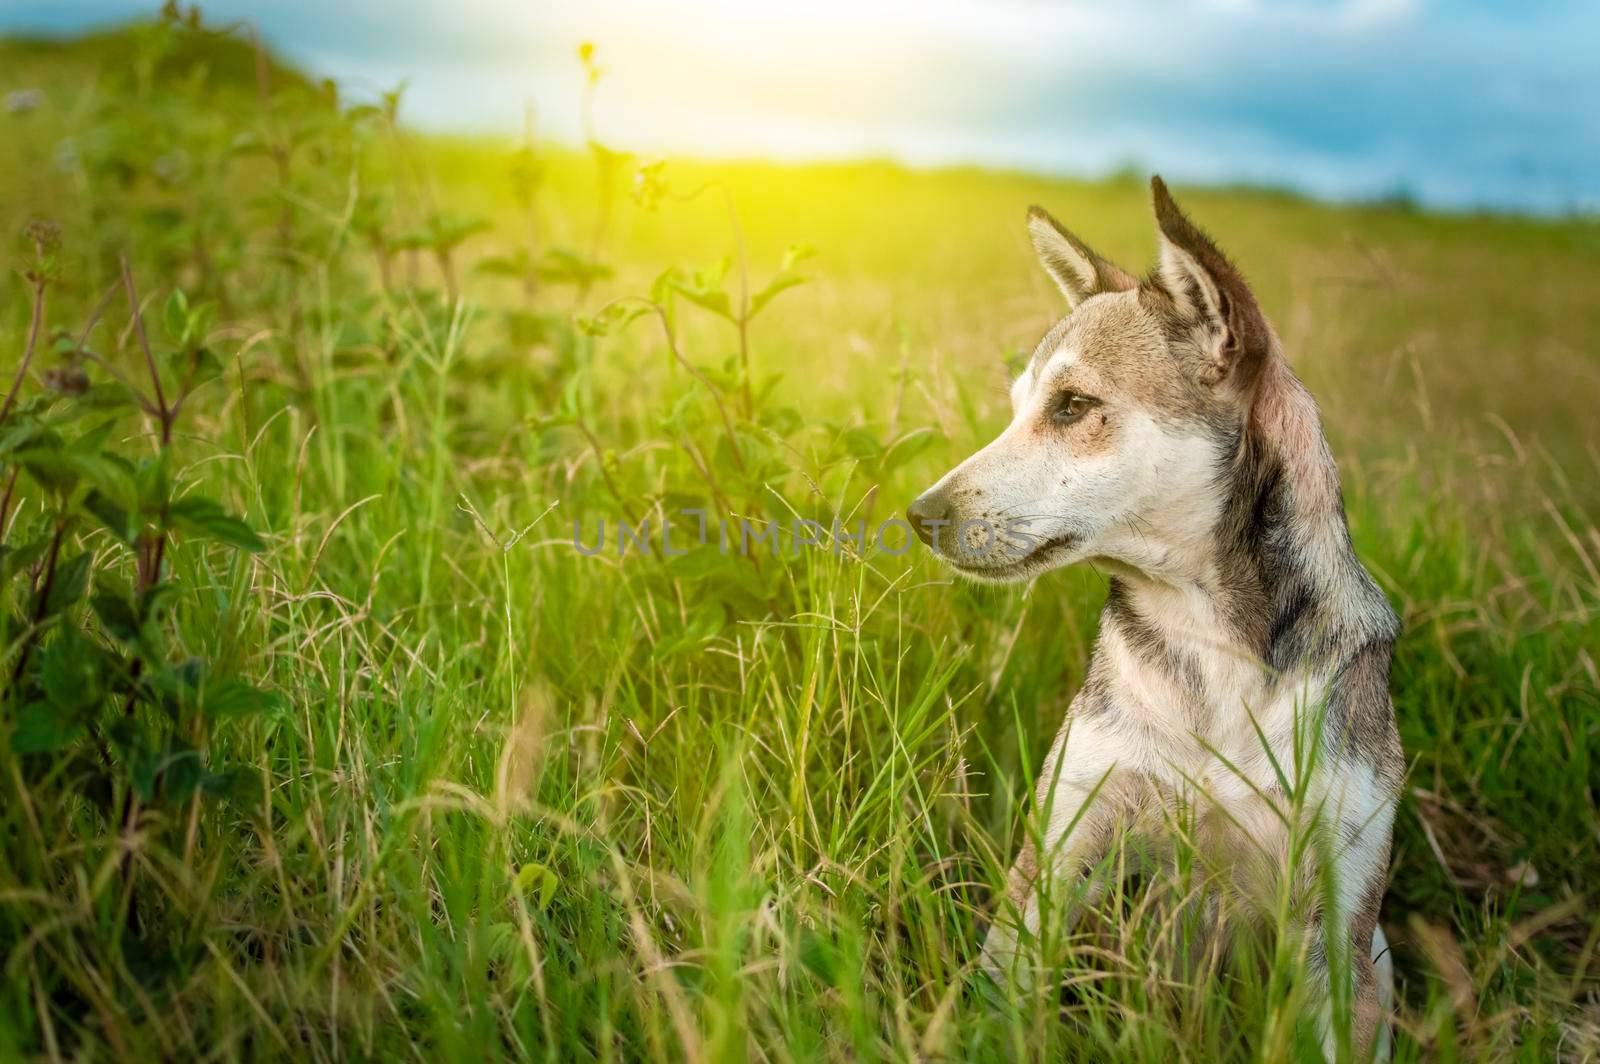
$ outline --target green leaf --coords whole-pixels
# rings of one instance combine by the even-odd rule
[[[491,226],[488,220],[477,216],[460,215],[449,212],[441,212],[433,215],[427,220],[428,246],[443,251],[450,250],[474,235],[489,230]]]
[[[240,717],[275,712],[283,708],[284,702],[278,694],[260,689],[242,681],[228,681],[221,684],[208,686],[203,692],[202,709],[207,715],[215,717]]]
[[[526,863],[519,868],[515,877],[515,887],[539,912],[547,909],[558,886],[558,880],[554,872],[544,865],[537,863]]]
[[[478,272],[490,275],[516,279],[525,278],[531,274],[533,267],[525,249],[517,249],[513,254],[487,257],[475,262],[473,269]]]
[[[190,534],[228,544],[247,551],[260,552],[266,549],[266,544],[248,525],[238,518],[230,515],[215,501],[201,497],[190,496],[172,503],[168,511],[169,526]]]
[[[174,343],[181,345],[188,336],[190,321],[188,298],[182,289],[174,289],[165,304],[163,316],[163,323],[167,337]]]
[[[731,322],[736,322],[727,293],[720,291],[700,291],[681,284],[675,284],[676,291],[691,302]]]
[[[204,769],[200,752],[188,743],[173,738],[168,749],[157,765],[163,798],[171,803],[183,803],[203,781]]]
[[[807,282],[809,278],[793,273],[780,273],[771,279],[764,288],[752,296],[749,314],[752,318],[758,314],[781,292]]]
[[[122,594],[103,588],[91,598],[91,606],[103,629],[113,637],[125,642],[132,642],[138,638],[140,628],[139,619],[132,603]]]
[[[65,749],[84,732],[84,725],[75,719],[63,715],[47,704],[35,703],[24,708],[18,716],[11,738],[11,749],[18,753],[49,753]]]
[[[54,447],[34,447],[15,453],[14,461],[25,469],[42,488],[59,496],[64,496],[70,493],[77,484],[78,473],[70,459],[60,447],[60,439],[56,437],[49,441]]]
[[[672,276],[668,282],[674,290],[693,303],[731,322],[736,322],[737,318],[732,308],[728,294],[722,288],[730,260],[723,258],[709,267],[699,270],[687,281],[680,276]]]
[[[813,257],[818,253],[813,245],[803,242],[798,242],[787,246],[780,267],[780,272],[789,272],[800,262]]]
[[[625,323],[628,308],[614,303],[603,307],[592,317],[579,316],[575,318],[575,323],[580,331],[590,336],[606,336],[617,325]]]
[[[208,345],[193,346],[189,353],[190,361],[190,384],[192,388],[203,382],[213,379],[223,371],[223,366],[215,351]]]
[[[109,419],[85,431],[69,446],[72,452],[79,455],[100,455],[115,426],[115,419]]]
[[[936,431],[928,427],[920,427],[909,432],[893,442],[886,450],[878,463],[879,473],[886,473],[914,459],[940,438]]]
[[[395,250],[418,250],[429,246],[429,234],[423,231],[411,230],[396,236],[390,243],[390,247]]]
[[[116,381],[92,383],[87,392],[78,398],[77,405],[90,409],[113,409],[136,405],[136,398],[127,385]]]
[[[220,771],[205,772],[200,784],[201,790],[206,796],[221,798],[241,812],[248,813],[259,809],[262,794],[260,778],[255,771],[241,766],[231,766]]]
[[[0,583],[7,582],[17,573],[29,568],[41,559],[47,552],[50,540],[50,535],[43,535],[18,547],[7,545],[0,545]]]
[[[875,435],[864,427],[856,426],[845,430],[841,435],[840,440],[848,454],[855,458],[867,461],[877,461],[884,452]]]
[[[779,270],[762,290],[752,295],[749,314],[752,318],[758,314],[780,293],[807,282],[810,278],[796,272],[795,268],[798,263],[815,255],[815,248],[804,243],[790,245],[786,250]]]
[[[682,279],[676,267],[669,267],[656,277],[649,290],[649,297],[652,302],[665,306],[670,302],[676,284]]]
[[[780,443],[800,430],[805,423],[805,418],[792,406],[769,406],[763,407],[763,420],[769,431],[775,435],[775,441]]]
[[[509,311],[506,316],[507,332],[511,343],[519,347],[529,347],[541,345],[554,345],[568,327],[565,316],[547,313],[534,313],[522,311]]]
[[[163,580],[146,589],[138,604],[139,614],[143,623],[149,623],[154,620],[158,620],[163,612],[174,604],[179,599],[179,589],[172,580]]]
[[[129,512],[96,488],[83,499],[82,508],[97,519],[104,528],[123,542],[131,545],[136,540],[138,531],[137,525],[131,520]]]
[[[89,440],[81,450],[79,440],[53,449],[33,449],[20,453],[16,457],[40,483],[65,492],[83,481],[120,500],[131,501],[134,486],[130,465],[121,457],[91,452],[86,448],[95,441]]]
[[[112,747],[120,757],[129,762],[148,751],[149,745],[148,725],[138,715],[126,715],[115,720],[107,730],[107,735]]]
[[[139,507],[144,513],[157,513],[167,506],[170,494],[170,481],[168,475],[167,450],[162,450],[157,455],[141,460],[136,468],[134,481]]]
[[[54,710],[64,718],[75,721],[80,719],[84,711],[98,705],[105,693],[103,683],[99,648],[89,642],[71,625],[65,625],[40,655],[38,677],[39,685]]]
[[[82,553],[64,562],[58,562],[54,577],[50,583],[48,597],[44,603],[41,618],[52,616],[71,606],[81,599],[88,585],[91,557],[88,553]]]
[[[728,256],[724,256],[706,266],[695,271],[692,279],[694,288],[707,291],[722,289],[733,260]]]
[[[824,984],[830,986],[837,985],[842,965],[837,948],[827,938],[810,928],[802,928],[800,936],[798,956],[803,967]]]
[[[555,284],[585,284],[610,277],[612,273],[610,266],[588,259],[576,252],[566,248],[551,248],[546,251],[534,269],[536,277],[543,282]]]
[[[690,620],[685,634],[698,643],[708,643],[721,633],[726,623],[726,612],[722,603],[715,599],[710,599],[700,605],[690,616]]]
[[[60,438],[45,425],[31,416],[24,414],[20,406],[11,415],[11,422],[0,435],[0,457],[39,446],[59,446]]]

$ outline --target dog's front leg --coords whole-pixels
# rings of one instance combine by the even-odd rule
[[[1110,843],[1117,821],[1118,772],[1113,754],[1117,747],[1116,739],[1093,719],[1075,720],[1080,702],[1076,700],[1050,751],[1038,781],[1028,834],[1009,872],[1005,894],[997,906],[983,946],[982,961],[985,970],[998,981],[1031,987],[1036,968],[1025,944],[1039,939],[1047,901],[1066,898],[1072,887]]]
[[[1336,1059],[1338,1042],[1329,992],[1333,978],[1344,976],[1331,963],[1330,953],[1337,945],[1347,952],[1351,993],[1351,1048],[1359,1060],[1375,1049],[1378,1059],[1387,1059],[1387,1009],[1392,1003],[1392,964],[1382,955],[1388,946],[1377,923],[1386,882],[1394,806],[1392,798],[1342,803],[1336,819],[1340,844],[1332,856],[1334,880],[1340,903],[1331,915],[1314,906],[1308,930],[1313,936],[1312,973],[1321,983],[1322,999],[1318,1020],[1323,1048],[1328,1061]]]

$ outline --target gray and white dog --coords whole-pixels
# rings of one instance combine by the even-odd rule
[[[1073,310],[1047,333],[1011,390],[1013,418],[1002,433],[913,502],[907,516],[943,560],[976,580],[1017,581],[1084,559],[1112,575],[1088,672],[1041,770],[1034,806],[1039,820],[1010,872],[1007,894],[984,943],[984,964],[998,976],[1023,980],[1037,960],[1041,886],[1085,875],[1121,835],[1136,834],[1159,851],[1181,821],[1212,862],[1213,902],[1227,894],[1266,903],[1287,888],[1313,974],[1323,1047],[1332,1054],[1331,971],[1353,972],[1353,1044],[1368,1047],[1392,992],[1392,974],[1378,917],[1404,764],[1387,683],[1398,618],[1352,548],[1336,469],[1311,395],[1292,373],[1273,330],[1240,272],[1178,208],[1159,177],[1152,183],[1160,265],[1142,281],[1099,257],[1044,210],[1033,207],[1027,220],[1035,250]],[[1290,861],[1295,833],[1322,843],[1305,849],[1319,859]],[[1348,966],[1329,965],[1330,949],[1351,957]]]

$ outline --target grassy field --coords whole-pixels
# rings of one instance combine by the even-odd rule
[[[0,421],[5,702],[0,719],[0,1058],[145,1059],[1301,1059],[1309,1053],[1299,955],[1274,952],[1262,965],[1176,958],[1158,889],[1130,885],[1061,954],[1067,988],[997,1004],[971,984],[982,917],[1019,841],[1022,801],[1085,665],[1105,582],[1084,566],[1011,590],[959,585],[925,555],[833,544],[783,551],[575,551],[573,537],[701,507],[717,518],[878,524],[1006,422],[1006,371],[1063,309],[1026,245],[1024,207],[1041,202],[1111,257],[1140,268],[1155,254],[1145,185],[860,164],[805,167],[671,162],[657,169],[610,152],[419,139],[377,107],[353,107],[230,40],[167,24],[64,48],[0,41],[0,95],[35,89],[0,112],[0,351],[19,386]],[[1396,1059],[1591,1059],[1600,1053],[1600,809],[1600,435],[1600,231],[1593,221],[1431,216],[1398,206],[1331,207],[1258,190],[1178,190],[1181,201],[1241,262],[1325,413],[1359,551],[1404,618],[1392,683],[1410,770],[1383,916],[1400,974]]]

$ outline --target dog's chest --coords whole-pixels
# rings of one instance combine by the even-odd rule
[[[1155,667],[1124,640],[1111,639],[1101,648],[1108,656],[1109,740],[1123,746],[1115,760],[1138,769],[1169,790],[1181,793],[1199,788],[1222,803],[1251,802],[1293,780],[1312,743],[1330,678],[1300,671],[1276,676],[1244,655],[1222,652],[1198,639],[1173,645],[1182,667]]]

